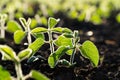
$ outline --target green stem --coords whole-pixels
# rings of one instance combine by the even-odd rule
[[[54,51],[54,47],[52,35],[52,32],[49,28],[48,32],[49,40],[51,53],[55,52]]]
[[[17,76],[17,80],[24,80],[22,71],[21,64],[18,62],[15,63],[15,68]]]
[[[5,38],[5,28],[4,23],[5,25],[5,19],[4,21],[3,16],[1,16],[0,24],[1,28],[1,38]]]
[[[28,35],[27,36],[28,44],[29,46],[32,42],[30,31],[30,27],[28,26],[27,25],[27,31]]]
[[[76,38],[73,38],[73,51],[71,57],[70,56],[70,60],[71,66],[74,62],[74,58],[76,51],[76,47],[77,43],[76,42]]]
[[[71,54],[70,61],[71,65],[72,65],[74,61],[74,57],[76,52],[76,48],[74,48],[73,51],[72,56]]]

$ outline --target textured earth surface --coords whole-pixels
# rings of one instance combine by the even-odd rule
[[[76,21],[78,20],[70,20],[66,18],[61,18],[62,20],[60,24],[57,24],[61,26],[66,26],[71,29],[74,30],[79,30],[80,34],[80,39],[81,39],[80,43],[81,43],[88,39],[94,42],[98,48],[99,50],[100,56],[100,60],[99,65],[97,68],[93,68],[90,63],[88,59],[83,58],[79,52],[76,53],[75,58],[76,65],[70,68],[68,68],[60,66],[56,66],[56,68],[52,69],[48,66],[47,61],[47,60],[39,60],[41,59],[29,64],[25,62],[28,60],[24,60],[22,63],[23,74],[28,74],[31,69],[33,69],[37,70],[41,72],[47,76],[52,80],[120,80],[120,24],[117,24],[110,20],[109,21],[104,23],[101,25],[95,25],[91,23],[81,22]],[[6,38],[8,38],[4,41],[0,41],[0,44],[6,44],[10,46],[17,52],[27,47],[28,46],[22,45],[25,43],[23,43],[20,45],[15,45],[13,41],[12,34],[6,33]],[[14,63],[10,61],[2,61],[1,58],[1,54],[0,57],[0,65],[1,65],[11,73],[11,75],[16,76],[16,74],[14,68]],[[46,58],[48,57],[50,53],[49,48],[49,44],[45,44],[36,54],[36,55],[40,55]],[[67,55],[65,55],[61,58],[65,58],[69,60],[69,56]],[[26,40],[22,41],[25,42],[25,41]],[[33,79],[28,79],[31,80]]]

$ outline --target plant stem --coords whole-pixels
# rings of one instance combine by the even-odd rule
[[[74,57],[76,52],[76,41],[75,43],[76,39],[77,38],[73,38],[73,51],[71,57],[70,56],[70,61],[71,65],[72,65],[74,61]]]
[[[71,54],[70,61],[71,65],[72,65],[74,61],[74,57],[76,52],[76,48],[74,48],[73,51],[72,56]]]
[[[49,28],[48,32],[49,40],[51,53],[55,52],[54,51],[54,47],[52,35],[52,32]]]
[[[1,32],[1,38],[5,38],[5,26],[4,28],[5,20],[4,21],[3,17],[2,15],[0,20]]]
[[[17,76],[17,80],[24,80],[22,72],[22,70],[20,62],[16,62],[15,64],[15,68]]]
[[[30,31],[30,27],[28,25],[27,27],[27,32],[28,36],[27,34],[28,45],[30,45],[32,42]]]

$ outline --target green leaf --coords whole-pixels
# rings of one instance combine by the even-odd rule
[[[72,33],[72,31],[71,30],[67,28],[63,28],[63,33]]]
[[[13,33],[18,30],[23,30],[21,26],[15,21],[9,21],[7,24],[7,31],[11,32],[12,33]]]
[[[39,24],[42,24],[46,26],[47,26],[47,21],[46,17],[42,17],[41,15],[40,20],[41,23]]]
[[[73,47],[72,43],[72,39],[70,38],[66,38],[66,37],[62,35],[60,36],[54,41],[55,45],[60,46],[68,46]]]
[[[116,19],[119,24],[120,22],[120,12],[118,15],[117,13]]]
[[[13,49],[6,45],[0,45],[0,50],[2,54],[2,59],[5,60],[11,60],[16,61],[17,59],[16,53],[12,50]]]
[[[50,80],[50,79],[46,77],[46,76],[39,72],[34,70],[31,71],[32,77],[33,78],[36,80]]]
[[[53,28],[52,30],[53,32],[62,33],[72,33],[72,31],[70,29],[66,28],[56,27],[58,28]]]
[[[73,47],[72,40],[71,38],[66,38],[66,37],[62,35],[58,37],[57,40],[54,41],[55,45],[58,46],[70,46],[72,48]],[[72,50],[68,50],[67,53],[68,55],[72,55],[73,50],[71,49]]]
[[[99,55],[97,47],[90,41],[85,41],[82,45],[81,47],[80,45],[80,51],[83,57],[84,56],[86,58],[88,58],[92,63],[94,67],[97,67],[99,62]]]
[[[101,24],[102,23],[102,19],[101,18],[99,14],[98,16],[97,12],[95,15],[95,13],[91,15],[94,15],[90,17],[92,18],[89,20],[95,24]]]
[[[42,27],[38,27],[34,29],[30,32],[33,34],[34,33],[38,33],[47,32],[47,29]]]
[[[55,32],[62,33],[63,29],[64,28],[58,27],[57,28],[53,28],[52,31]]]
[[[36,19],[32,19],[30,28],[32,29],[36,27],[37,25],[37,23]]]
[[[44,40],[40,38],[37,38],[34,42],[29,45],[28,48],[32,49],[32,53],[31,56],[35,54],[44,43]]]
[[[43,33],[33,33],[32,35],[36,38],[42,38],[44,41],[45,38]]]
[[[18,56],[21,61],[27,58],[29,58],[32,53],[32,50],[30,49],[24,49],[26,50],[22,50],[22,51],[18,53]]]
[[[12,80],[11,77],[10,73],[7,71],[0,65],[0,80]]]
[[[57,19],[50,17],[48,21],[48,26],[50,29],[54,27],[55,27],[55,26],[59,21],[59,19]]]
[[[20,44],[26,35],[26,33],[25,32],[21,30],[17,30],[14,34],[14,40],[16,44]]]
[[[64,55],[67,50],[69,50],[69,47],[65,46],[60,46],[54,53],[50,54],[50,56],[48,58],[48,62],[50,67],[53,68],[56,66],[58,61],[62,55]]]

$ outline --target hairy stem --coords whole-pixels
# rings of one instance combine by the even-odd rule
[[[32,43],[32,41],[30,32],[30,28],[31,27],[27,26],[27,35],[28,45]]]
[[[1,15],[0,25],[1,29],[1,38],[5,38],[5,25],[4,27],[5,21]]]
[[[22,71],[21,64],[18,62],[15,63],[15,68],[17,76],[17,80],[24,80]]]
[[[76,51],[76,45],[77,45],[75,41],[76,41],[76,37],[74,40],[73,38],[73,50],[72,54],[70,58],[70,60],[71,66],[74,62],[74,58]]]
[[[51,53],[55,52],[54,51],[54,46],[53,41],[52,34],[51,30],[48,30],[48,33],[50,46]]]
[[[70,58],[70,63],[73,64],[74,62],[74,58],[76,51],[75,47],[73,50],[73,52]]]

